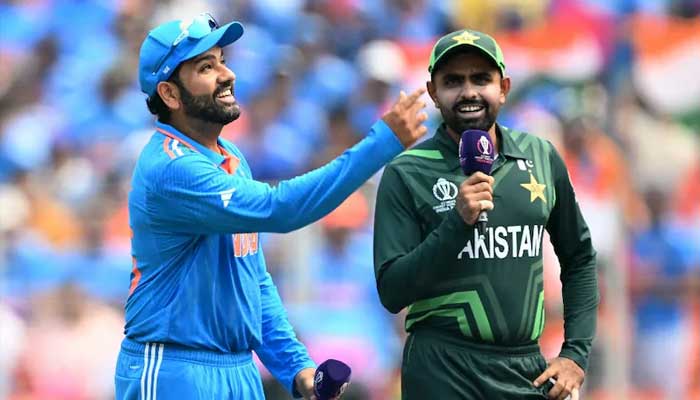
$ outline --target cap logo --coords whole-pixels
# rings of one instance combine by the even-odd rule
[[[480,39],[480,37],[471,33],[467,31],[465,31],[458,35],[451,38],[459,44],[463,44],[474,45],[474,41]]]

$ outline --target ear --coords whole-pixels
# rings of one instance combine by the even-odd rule
[[[439,109],[439,103],[437,99],[436,91],[435,86],[432,81],[426,81],[426,88],[430,96],[434,103],[435,107]]]
[[[158,83],[157,88],[157,92],[167,107],[173,110],[179,109],[181,105],[180,98],[179,88],[174,84],[170,82],[164,81]]]
[[[506,76],[501,79],[501,91],[499,99],[500,104],[504,104],[506,101],[508,93],[509,94],[511,87],[511,81],[510,77]]]

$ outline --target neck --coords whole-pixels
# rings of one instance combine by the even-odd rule
[[[219,151],[217,139],[220,136],[223,125],[204,121],[197,119],[185,117],[181,118],[176,118],[174,117],[171,122],[171,125],[184,134],[205,147],[218,153]]]
[[[494,123],[488,131],[490,138],[496,149],[500,152],[501,151],[500,140],[496,128],[496,123]],[[461,137],[461,132],[457,133],[451,127],[447,126],[447,131],[449,135],[455,142],[459,144]]]

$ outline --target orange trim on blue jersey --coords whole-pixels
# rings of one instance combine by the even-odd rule
[[[164,151],[168,154],[168,156],[172,159],[176,158],[176,155],[172,152],[170,148],[170,144],[172,140],[170,137],[166,137],[163,143],[163,147]]]
[[[231,175],[235,174],[240,164],[240,159],[234,155],[227,152],[222,146],[218,146],[220,151],[221,155],[225,157],[224,161],[220,165],[224,171]],[[198,152],[195,148],[187,142],[181,141],[175,135],[160,128],[156,128],[156,130],[166,136],[163,147],[166,153],[173,159],[178,156],[170,149],[171,140],[174,140],[185,145],[193,151]]]
[[[222,169],[228,173],[228,174],[233,175],[236,171],[240,164],[240,159],[237,157],[227,152],[222,146],[218,146],[221,153],[225,158],[221,165]]]
[[[129,292],[129,296],[133,293],[137,286],[139,282],[141,277],[141,273],[137,266],[137,262],[136,258],[132,256],[132,262],[133,266],[132,271],[133,275],[134,275],[131,281]]]
[[[156,130],[169,138],[173,140],[177,140],[178,142],[183,144],[187,147],[194,151],[197,151],[193,146],[186,142],[181,140],[176,136],[160,128],[156,128]]]

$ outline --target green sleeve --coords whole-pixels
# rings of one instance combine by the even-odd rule
[[[555,181],[556,201],[547,224],[547,230],[561,266],[561,275],[564,317],[565,340],[559,356],[571,359],[585,370],[587,370],[588,358],[596,329],[597,311],[599,300],[596,265],[596,253],[593,248],[590,233],[576,201],[575,194],[564,163],[560,156],[552,146],[551,157],[552,169]]]
[[[434,262],[448,254],[457,254],[462,248],[467,239],[468,226],[454,209],[448,212],[442,223],[422,240],[420,219],[414,205],[411,193],[394,166],[389,166],[385,170],[378,189],[374,227],[374,265],[378,291],[380,299],[385,308],[393,313],[397,313],[420,298],[425,288],[432,286],[440,272],[440,264]]]

